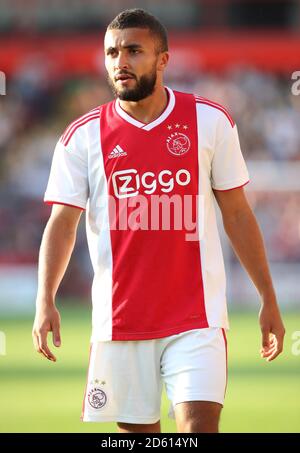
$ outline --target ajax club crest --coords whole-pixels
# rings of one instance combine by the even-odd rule
[[[171,132],[166,141],[168,151],[172,154],[176,156],[181,156],[185,154],[189,151],[191,145],[189,137],[184,133],[179,131],[181,125],[177,124],[175,126],[169,125],[168,128],[170,131],[174,128],[174,132]],[[183,129],[186,130],[188,126],[183,126]]]
[[[88,394],[88,401],[91,407],[93,407],[95,409],[99,409],[103,407],[106,403],[107,401],[107,397],[105,392],[101,389],[97,387],[94,387]]]

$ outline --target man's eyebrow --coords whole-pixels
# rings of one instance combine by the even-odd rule
[[[123,49],[131,49],[142,48],[142,45],[137,43],[131,43],[133,44],[129,44],[121,47],[125,48]],[[116,47],[111,46],[106,49],[106,52],[110,52],[116,50]]]

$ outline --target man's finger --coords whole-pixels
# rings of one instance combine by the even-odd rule
[[[284,335],[285,334],[276,336],[277,343],[276,345],[276,349],[277,351],[275,356],[271,358],[273,359],[272,360],[280,354],[283,350],[283,343],[284,339]]]
[[[269,341],[269,346],[262,346],[260,350],[261,353],[269,352],[273,349],[277,347],[277,340],[274,335]]]
[[[276,339],[274,335],[270,338],[270,345],[271,345],[275,344],[277,340]]]
[[[281,336],[276,336],[276,344],[272,351],[272,354],[268,356],[267,360],[268,362],[274,360],[283,350],[283,335]]]
[[[273,344],[268,347],[265,347],[261,348],[261,352],[268,352],[273,349],[276,348],[277,348],[277,343],[275,344]]]
[[[61,327],[57,324],[53,324],[52,329],[53,344],[57,347],[60,347],[61,343],[60,328]]]
[[[54,361],[56,361],[56,357],[52,354],[48,347],[47,342],[47,332],[43,331],[41,331],[38,336],[39,346],[44,356],[48,359]]]
[[[262,347],[264,348],[268,348],[270,345],[270,333],[268,329],[262,329]]]
[[[273,345],[273,346],[268,347],[270,348],[265,348],[261,349],[261,353],[263,354],[267,354],[271,352],[275,349],[277,349],[277,345]]]
[[[52,353],[48,347],[46,343],[41,343],[41,347],[40,345],[43,354],[46,358],[52,361],[56,361],[56,358]]]
[[[267,358],[268,363],[269,362],[275,359],[282,351],[283,350],[277,349],[276,349],[271,356]]]
[[[35,349],[38,353],[42,353],[41,348],[40,350],[39,342],[37,336],[36,332],[35,334],[34,332],[32,335],[34,347]]]
[[[261,355],[263,358],[268,357],[274,353],[277,349],[277,347],[274,347],[269,350],[267,351],[263,351],[262,350]]]

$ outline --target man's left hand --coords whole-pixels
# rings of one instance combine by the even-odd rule
[[[276,302],[269,305],[263,304],[260,310],[259,315],[259,319],[262,335],[262,346],[260,351],[261,357],[266,359],[269,362],[275,359],[283,350],[283,343],[285,332],[284,326],[277,303]]]

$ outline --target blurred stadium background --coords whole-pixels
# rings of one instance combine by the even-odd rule
[[[143,7],[158,16],[169,30],[171,60],[164,83],[175,89],[199,94],[221,103],[228,108],[238,125],[241,146],[248,165],[251,181],[246,190],[263,231],[273,277],[287,329],[285,353],[270,365],[263,362],[259,357],[260,333],[257,321],[259,302],[255,289],[236,259],[223,233],[222,238],[226,263],[231,330],[229,334],[229,380],[226,405],[222,417],[221,430],[225,432],[300,432],[300,349],[296,341],[300,336],[300,94],[293,87],[292,73],[300,70],[300,2],[296,0],[150,0],[131,1],[121,0],[0,0],[0,68],[6,79],[6,96],[0,88],[0,405],[0,432],[116,432],[115,424],[82,424],[79,419],[87,366],[90,329],[90,289],[92,274],[82,218],[74,254],[59,291],[58,306],[62,312],[62,349],[58,351],[58,364],[44,362],[32,349],[31,334],[35,300],[38,252],[43,229],[50,213],[50,207],[42,203],[55,144],[69,122],[94,107],[111,99],[104,69],[102,45],[105,27],[119,11],[131,7]],[[162,403],[162,428],[164,432],[175,432],[175,423],[167,418],[168,404],[164,393]]]

